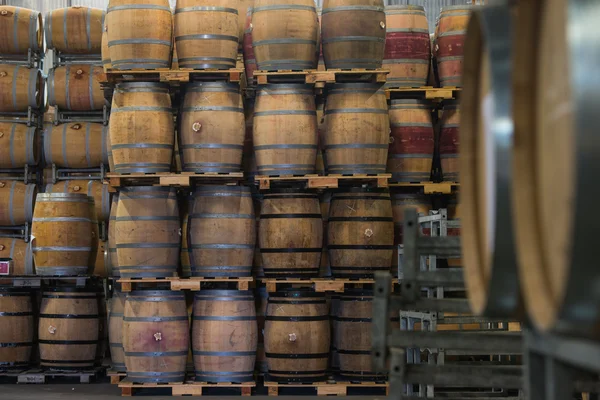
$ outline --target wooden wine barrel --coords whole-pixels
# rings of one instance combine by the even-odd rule
[[[26,55],[29,49],[35,52],[43,52],[43,25],[42,16],[40,12],[25,8],[3,5],[0,8],[0,35],[3,39],[0,44],[0,54]]]
[[[333,89],[328,92],[325,114],[326,129],[325,136],[325,156],[327,161],[326,170],[328,174],[359,174],[363,173],[372,174],[385,173],[390,131],[388,109],[384,91],[380,85],[365,83],[352,83],[348,84],[339,84]]]
[[[430,181],[434,151],[434,131],[431,118],[431,104],[421,99],[398,99],[392,100],[389,112],[391,131],[387,165],[387,172],[392,174],[392,179],[396,182],[419,182]]]
[[[128,378],[133,382],[145,383],[150,382],[158,383],[181,382],[185,379],[186,360],[190,343],[188,318],[184,293],[165,290],[146,290],[129,292],[125,303],[122,332],[125,361]]]
[[[311,277],[318,276],[323,242],[323,227],[318,195],[308,193],[300,193],[296,191],[283,189],[265,194],[262,202],[259,229],[259,242],[265,276],[270,277]]]
[[[434,55],[436,59],[438,75],[441,86],[462,86],[462,76],[464,52],[464,44],[467,26],[471,12],[473,6],[463,5],[442,7],[436,27],[435,36]]]
[[[116,371],[121,372],[126,372],[123,344],[122,339],[124,308],[126,297],[126,295],[118,290],[114,290],[113,295],[109,301],[108,322],[108,326],[109,342],[111,358],[111,368]]]
[[[32,227],[32,243],[37,275],[87,275],[93,246],[98,237],[92,239],[92,219],[90,203],[93,207],[93,199],[85,194],[71,193],[43,193],[37,195]]]
[[[244,27],[243,45],[242,49],[243,53],[245,74],[246,75],[247,83],[249,87],[254,87],[256,84],[256,82],[253,74],[257,69],[256,59],[254,54],[254,50],[252,44],[252,25],[251,21],[252,19],[253,7],[249,7],[246,14],[246,21]]]
[[[56,106],[63,110],[78,111],[86,111],[101,110],[105,104],[104,93],[100,86],[100,82],[107,79],[101,66],[81,65],[69,65],[67,66],[59,66],[50,70],[47,81],[48,85],[48,103],[53,106]]]
[[[44,153],[46,164],[49,165],[55,164],[59,167],[70,168],[91,168],[98,167],[103,164],[108,164],[108,157],[106,143],[108,132],[107,127],[99,123],[80,122],[49,126],[44,133]]]
[[[268,292],[265,287],[255,288],[255,305],[258,330],[258,339],[255,365],[256,371],[263,374],[268,372],[267,360],[266,359],[264,343],[264,329],[268,298]]]
[[[188,245],[192,276],[209,277],[247,277],[251,276],[253,256],[256,237],[255,217],[250,188],[242,186],[208,186],[198,186],[194,193],[188,229]]]
[[[339,355],[337,351],[339,334],[337,332],[338,325],[335,320],[335,317],[339,314],[340,296],[337,292],[334,294],[330,295],[330,310],[329,314],[330,320],[331,337],[330,354],[330,371],[334,374],[338,374],[340,369],[339,360]]]
[[[332,273],[334,277],[373,277],[375,271],[389,271],[392,263],[394,237],[393,235],[394,229],[392,207],[389,193],[382,191],[365,191],[360,188],[349,192],[335,193],[332,197],[328,222],[328,241],[329,259]]]
[[[253,131],[254,115],[255,103],[254,99],[246,99],[244,110],[245,118],[245,134],[242,158],[242,166],[245,178],[250,182],[254,182],[257,171],[256,159],[254,150],[253,137]]]
[[[112,68],[112,63],[110,57],[110,53],[108,45],[108,34],[105,27],[104,27],[101,42],[101,56],[103,68],[104,72]]]
[[[0,122],[0,168],[22,168],[26,165],[32,166],[38,164],[39,154],[39,140],[36,126],[29,127],[24,124],[4,122]]]
[[[264,331],[265,349],[267,360],[269,380],[279,382],[312,382],[325,380],[330,348],[330,331],[328,309],[324,293],[319,293],[301,290],[289,290],[271,294],[268,300]]]
[[[339,295],[339,302],[334,320],[336,338],[334,339],[337,346],[337,352],[339,359],[339,374],[343,377],[353,381],[385,380],[386,375],[373,371],[371,364],[371,348],[373,305],[373,292],[368,290],[351,290]],[[390,328],[399,330],[399,313],[390,312]]]
[[[459,182],[459,142],[460,106],[457,100],[444,101],[441,123],[439,142],[440,161],[444,180],[446,181]]]
[[[110,277],[107,262],[106,262],[108,255],[107,248],[108,250],[108,244],[106,240],[98,240],[98,246],[96,258],[94,261],[93,275],[99,277],[106,278]]]
[[[34,275],[32,249],[30,245],[21,239],[13,238],[0,238],[0,259],[12,259],[13,262],[12,269],[9,271],[10,275]]]
[[[242,53],[244,35],[246,27],[246,23],[248,11],[251,10],[254,4],[254,0],[239,0],[236,6],[238,18],[238,40],[239,42],[238,53]]]
[[[319,276],[331,276],[331,272],[329,260],[327,244],[328,228],[328,222],[330,205],[332,194],[331,192],[324,192],[319,195],[319,199],[322,218],[323,224],[323,247],[321,256]]]
[[[108,235],[108,258],[107,260],[109,264],[109,276],[120,277],[120,272],[117,254],[116,241],[116,220],[117,210],[119,198],[119,192],[113,194],[112,199],[110,210],[108,228],[107,237]]]
[[[0,225],[8,225],[12,226],[19,225],[23,225],[32,221],[37,192],[37,188],[35,184],[27,184],[17,181],[4,181],[0,179]]]
[[[54,288],[46,288],[43,292],[40,310],[38,331],[40,356],[40,365],[51,370],[85,370],[94,366],[97,347],[99,340],[99,322],[98,297],[99,293],[90,288],[58,287]]]
[[[316,106],[317,128],[317,132],[318,144],[315,171],[318,175],[325,175],[325,164],[326,164],[324,148],[325,122],[325,101],[321,96],[317,99]]]
[[[120,192],[115,225],[115,239],[120,276],[125,277],[164,277],[177,276],[180,250],[179,219],[179,214],[175,189],[167,187],[136,187],[121,188]]]
[[[40,70],[35,68],[28,68],[24,66],[7,64],[0,64],[0,112],[20,112],[27,111],[28,107],[39,108],[44,104],[44,79]]]
[[[238,46],[239,42],[238,1],[234,0],[222,0],[216,3],[196,0],[178,0],[175,11],[175,42],[177,46],[179,68],[204,69],[210,68],[217,69],[227,69],[234,68],[236,64]]]
[[[111,0],[107,10],[108,19],[107,20],[108,40],[111,62],[114,69],[120,70],[169,68],[171,64],[173,29],[173,22],[172,15],[168,0],[144,0],[140,1],[124,0]]]
[[[118,83],[114,93],[109,126],[112,151],[115,165],[115,173],[139,173],[170,172],[174,141],[174,126],[168,85],[159,83],[140,82]]]
[[[109,218],[110,210],[110,194],[108,190],[108,185],[104,185],[100,180],[67,180],[52,184],[46,185],[45,190],[46,193],[81,193],[93,198],[95,205],[96,216],[99,221],[104,221]]]
[[[192,276],[191,267],[190,255],[190,251],[188,247],[188,225],[190,212],[193,204],[193,199],[191,195],[182,201],[181,206],[181,240],[180,261],[181,271],[179,275],[182,277],[186,277],[188,278]]]
[[[255,0],[252,17],[252,45],[259,70],[278,70],[289,69],[293,70],[316,69],[317,65],[318,24],[315,3],[311,0]]]
[[[106,141],[105,145],[108,162],[109,170],[111,172],[115,172],[114,158],[113,157],[112,150],[112,146],[110,140],[110,125],[107,125],[106,128],[107,133],[106,134]]]
[[[352,68],[365,68],[372,69],[381,68],[384,54],[386,31],[386,17],[384,11],[384,4],[382,0],[324,0],[322,14],[322,43],[326,69],[341,68],[345,69]]]
[[[204,290],[195,294],[192,333],[192,348],[194,357],[195,373],[195,380],[201,382],[249,382],[253,380],[258,334],[253,291],[233,290]]]
[[[301,84],[274,84],[261,87],[257,94],[254,116],[253,139],[258,171],[259,175],[295,175],[314,173],[317,147],[317,128],[316,109],[313,90],[310,86]]]
[[[389,5],[385,7],[386,21],[386,30],[385,53],[382,66],[390,71],[386,79],[386,87],[420,87],[426,85],[429,72],[431,56],[431,43],[429,34],[428,23],[424,7],[416,5]]]
[[[0,325],[0,371],[24,369],[30,365],[32,348],[34,339],[34,317],[31,294],[29,290],[21,288],[0,287]]]
[[[54,9],[46,14],[45,23],[45,35],[47,48],[66,54],[99,54],[101,50],[102,33],[104,24],[105,15],[105,11],[101,9],[81,6]]]
[[[524,311],[518,272],[513,216],[515,204],[509,205],[515,189],[516,175],[521,172],[513,167],[513,146],[514,140],[513,111],[510,103],[513,96],[511,82],[513,78],[512,69],[503,67],[514,61],[514,42],[508,39],[514,32],[515,22],[507,5],[476,8],[472,11],[465,42],[463,92],[461,99],[460,144],[459,163],[461,175],[460,202],[460,228],[465,284],[472,312],[478,315],[486,314],[501,317],[523,319]],[[497,59],[504,59],[504,63],[496,63]],[[455,211],[448,204],[448,212]],[[512,184],[503,184],[512,180]]]
[[[239,172],[241,168],[243,146],[245,129],[244,124],[244,111],[241,93],[238,85],[222,82],[198,82],[188,84],[181,111],[181,123],[179,129],[180,149],[182,153],[183,172],[216,172],[220,173]]]

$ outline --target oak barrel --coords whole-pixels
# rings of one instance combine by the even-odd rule
[[[48,101],[49,105],[58,107],[62,110],[79,111],[85,111],[102,110],[106,102],[104,97],[104,93],[99,83],[107,79],[101,66],[83,65],[75,65],[59,66],[50,70],[47,81],[48,87]]]
[[[8,181],[4,181],[0,179],[0,225],[8,225],[12,226],[19,225],[23,225],[32,221],[37,192],[37,188],[35,184],[25,184],[16,180]]]
[[[0,371],[16,369],[23,369],[30,366],[31,354],[34,338],[34,318],[32,302],[32,293],[26,289],[20,288],[0,287],[0,328]]]
[[[386,87],[419,87],[426,86],[430,67],[431,53],[431,43],[429,34],[428,23],[424,7],[416,5],[389,5],[385,7],[386,21],[386,30],[385,53],[383,63],[383,67],[391,72],[386,77]]]
[[[149,382],[160,383],[181,382],[185,379],[186,363],[190,342],[188,317],[184,293],[165,290],[147,290],[129,292],[125,303],[122,332],[123,344],[127,374],[128,378],[133,382],[145,383]]]
[[[339,374],[343,377],[352,381],[385,380],[386,375],[373,371],[371,364],[371,347],[373,307],[373,292],[369,290],[349,290],[339,295],[339,302],[336,308],[336,314],[333,318],[335,327],[334,329],[336,336],[334,340],[336,344],[339,361]],[[399,330],[399,313],[390,312],[390,328]]]
[[[187,237],[192,276],[207,277],[247,277],[251,276],[254,249],[256,238],[255,216],[250,188],[242,186],[216,186],[208,185],[197,187],[193,195],[193,204],[190,214]]]
[[[108,157],[106,143],[108,132],[108,128],[100,123],[82,122],[76,122],[57,125],[51,125],[44,131],[44,155],[46,164],[50,166],[54,164],[59,167],[70,168],[93,168],[108,164]]]
[[[97,239],[92,237],[93,222],[92,209],[95,201],[86,194],[72,193],[43,193],[37,195],[31,232],[33,251],[37,275],[87,275],[94,244]]]
[[[178,62],[179,68],[204,69],[230,69],[236,66],[237,53],[239,41],[239,33],[238,0],[221,0],[216,2],[193,0],[178,0],[176,4],[174,23],[174,36],[177,47]]]
[[[39,138],[36,126],[29,127],[24,124],[4,122],[0,122],[0,168],[22,168],[26,165],[32,166],[38,164],[39,154]]]
[[[316,69],[317,65],[318,24],[315,3],[311,0],[255,0],[252,15],[252,45],[259,70],[282,70],[286,69],[293,70]]]
[[[191,195],[187,195],[180,204],[181,213],[181,238],[180,261],[180,265],[181,269],[179,275],[188,278],[192,276],[191,270],[190,251],[188,247],[188,225],[190,212],[193,204],[192,203],[193,199]]]
[[[107,130],[105,147],[108,160],[108,164],[109,170],[110,172],[114,172],[115,170],[114,160],[112,152],[112,148],[110,140],[110,125],[109,125],[105,127],[107,128]]]
[[[117,210],[119,198],[119,192],[113,194],[110,209],[107,236],[108,254],[107,261],[109,264],[109,276],[120,277],[120,272],[117,254],[116,243],[116,236],[115,238],[116,230],[116,220]]]
[[[106,27],[104,27],[102,35],[101,44],[101,58],[104,72],[107,72],[107,70],[112,68],[112,65],[110,57],[110,53],[108,45],[108,34],[106,30]]]
[[[253,291],[233,290],[204,290],[195,293],[192,332],[192,348],[194,357],[195,373],[195,380],[201,382],[248,382],[253,381],[254,367],[256,356],[258,331],[254,300]]]
[[[252,46],[252,27],[251,18],[252,20],[253,7],[248,7],[246,14],[246,21],[244,27],[243,44],[242,49],[244,61],[244,66],[247,83],[249,87],[254,87],[256,82],[253,74],[257,69],[256,58],[255,60],[254,50]]]
[[[281,382],[312,382],[325,380],[330,348],[330,328],[327,302],[324,293],[299,290],[290,290],[274,293],[269,296],[265,321],[264,336],[269,380]]]
[[[44,79],[40,70],[35,68],[28,68],[24,66],[7,64],[0,64],[0,112],[23,112],[28,110],[28,107],[36,108],[41,108],[44,102]]]
[[[318,276],[323,242],[323,227],[318,195],[309,193],[301,193],[292,189],[283,189],[269,192],[265,194],[262,202],[259,226],[259,241],[264,273],[268,277],[313,277]]]
[[[436,26],[434,44],[434,55],[436,59],[438,75],[440,82],[440,86],[462,86],[462,78],[464,51],[464,44],[468,22],[471,12],[472,6],[464,5],[456,5],[452,6],[442,7],[440,15]]]
[[[254,295],[257,322],[258,328],[258,341],[257,346],[255,368],[257,372],[265,374],[264,373],[268,372],[268,368],[266,359],[264,343],[264,331],[265,321],[268,299],[268,292],[264,286],[255,289],[255,297]]]
[[[115,173],[139,173],[170,172],[174,141],[174,126],[168,85],[159,83],[141,82],[119,83],[114,91],[109,127],[111,147],[115,166]]]
[[[79,193],[86,194],[94,199],[96,215],[98,221],[104,221],[109,218],[110,210],[110,194],[108,189],[108,185],[104,185],[100,180],[67,180],[59,182],[55,184],[47,184],[45,188],[45,193]]]
[[[346,278],[373,277],[375,271],[389,271],[392,263],[394,236],[394,228],[392,206],[389,193],[381,190],[371,191],[356,189],[348,192],[336,193],[332,196],[328,221],[328,240],[329,260],[333,276]]]
[[[108,254],[107,249],[107,240],[98,240],[98,246],[96,258],[94,261],[93,275],[99,277],[106,278],[110,276],[109,273],[107,261]]]
[[[333,89],[328,92],[325,113],[325,120],[326,126],[324,147],[326,160],[326,171],[330,174],[359,174],[363,173],[370,174],[385,173],[389,141],[389,123],[388,108],[384,92],[380,85],[367,83],[337,84]]]
[[[253,141],[258,171],[259,175],[297,175],[314,173],[316,160],[317,144],[317,128],[316,109],[313,90],[310,86],[301,84],[274,84],[260,87],[257,93],[254,116]]]
[[[460,106],[457,100],[450,100],[444,102],[442,115],[440,123],[439,148],[441,167],[444,180],[446,181],[459,182],[459,142]]]
[[[42,16],[40,12],[26,8],[3,5],[0,8],[0,35],[3,39],[0,43],[0,54],[27,55],[29,49],[35,52],[43,52],[43,25]]]
[[[324,116],[325,108],[325,99],[320,96],[316,100],[317,133],[318,144],[316,160],[315,171],[318,175],[325,175],[325,168],[326,162],[324,148],[325,122],[325,114]]]
[[[341,69],[359,68],[372,69],[381,68],[384,54],[386,31],[386,17],[384,11],[384,4],[382,0],[324,0],[322,12],[322,24],[321,37],[326,69],[343,68]]]
[[[43,292],[39,318],[38,337],[40,356],[40,365],[51,370],[85,370],[94,366],[97,347],[99,340],[99,320],[98,297],[99,293],[90,288],[58,287],[54,288],[46,288]]]
[[[179,213],[175,188],[163,187],[135,187],[122,188],[120,192],[115,225],[115,239],[119,269],[121,277],[165,277],[176,276],[179,262],[180,247],[179,222]]]
[[[110,0],[107,11],[107,19],[108,43],[112,67],[119,70],[168,68],[171,66],[171,59],[173,39],[173,18],[168,0]]]
[[[392,100],[389,112],[391,131],[387,165],[387,172],[392,174],[393,182],[421,182],[430,181],[434,151],[434,131],[431,116],[431,104],[421,99],[398,99]]]
[[[54,9],[46,14],[45,23],[45,35],[47,48],[66,54],[99,54],[101,51],[101,42],[105,16],[105,11],[101,9],[81,6]]]
[[[239,172],[241,168],[243,146],[245,129],[244,122],[244,110],[241,93],[238,85],[225,82],[195,82],[187,85],[180,116],[181,120],[178,132],[183,171],[190,172],[216,172],[220,173]]]
[[[116,288],[108,304],[108,326],[109,342],[111,358],[111,366],[113,370],[120,372],[126,371],[122,337],[124,310],[126,295],[118,290]]]
[[[9,275],[34,275],[32,247],[29,244],[21,239],[13,238],[0,238],[0,259],[12,259],[13,261],[12,269],[9,271]]]

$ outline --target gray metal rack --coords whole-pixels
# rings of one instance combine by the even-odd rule
[[[388,309],[400,309],[405,316],[404,329],[410,329],[418,320],[422,327],[434,328],[437,322],[446,318],[443,313],[470,313],[467,299],[443,298],[446,289],[461,288],[464,284],[461,271],[450,269],[436,270],[436,258],[429,259],[429,263],[423,259],[431,255],[445,258],[460,257],[460,238],[456,236],[435,236],[448,227],[445,211],[419,219],[415,209],[410,209],[405,212],[404,227],[404,244],[399,272],[401,288],[401,295],[390,293],[392,275],[383,272],[376,274],[373,327],[373,363],[378,370],[385,370],[389,360],[390,380],[390,394],[394,399],[434,398],[434,386],[465,388],[495,388],[492,397],[506,395],[508,389],[513,389],[516,396],[503,398],[521,398],[520,390],[523,386],[523,368],[519,365],[496,365],[492,363],[476,363],[445,365],[442,357],[440,362],[432,355],[441,350],[447,355],[487,354],[504,355],[522,354],[522,337],[520,332],[475,331],[447,332],[396,330],[390,333],[385,316]],[[483,322],[493,324],[506,321],[469,316],[456,316],[450,320],[456,323],[466,323]],[[440,225],[432,231],[432,236],[420,236],[420,223],[435,223]],[[427,349],[429,362],[420,364],[421,349]],[[486,392],[481,392],[480,398],[485,398]],[[470,392],[468,397],[473,397],[474,393]],[[415,384],[419,385],[415,394]]]

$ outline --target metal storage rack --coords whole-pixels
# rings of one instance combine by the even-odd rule
[[[449,269],[436,270],[436,258],[430,258],[428,266],[425,257],[432,256],[448,258],[460,256],[460,238],[456,236],[434,236],[448,228],[448,222],[444,212],[419,219],[415,209],[408,209],[405,214],[403,260],[399,265],[401,295],[390,295],[391,275],[387,273],[379,273],[376,277],[373,328],[373,358],[375,366],[383,371],[390,359],[390,395],[396,399],[411,399],[434,396],[434,386],[514,389],[516,398],[520,398],[519,390],[523,385],[521,366],[485,364],[465,365],[444,365],[444,355],[486,354],[505,355],[521,354],[522,340],[520,333],[484,331],[443,332],[399,330],[388,333],[388,323],[385,317],[389,308],[407,310],[402,312],[404,329],[411,329],[417,321],[422,322],[421,327],[433,329],[436,323],[444,319],[443,313],[470,313],[470,308],[466,299],[443,298],[445,290],[464,287],[461,271]],[[504,321],[468,316],[451,318],[453,323],[495,323]],[[431,236],[423,236],[419,234],[420,223],[439,224]],[[421,364],[421,349],[428,349],[427,364]],[[494,391],[487,397],[502,395]],[[415,392],[413,384],[419,384],[419,390]],[[422,290],[429,287],[435,290]],[[438,353],[442,350],[441,360]]]

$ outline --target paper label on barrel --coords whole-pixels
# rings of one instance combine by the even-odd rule
[[[11,260],[1,260],[0,263],[0,275],[9,275],[12,268],[11,268],[13,261]]]
[[[495,139],[492,126],[494,111],[494,103],[492,94],[488,94],[483,98],[481,113],[484,142],[484,157],[486,165],[485,172],[485,190],[486,194],[485,215],[488,220],[486,225],[488,230],[487,234],[488,242],[486,245],[486,249],[490,250],[494,248],[495,236],[495,221],[496,205],[495,201],[496,195],[496,156],[494,151],[495,147],[494,143]],[[492,256],[486,254],[485,256]]]

